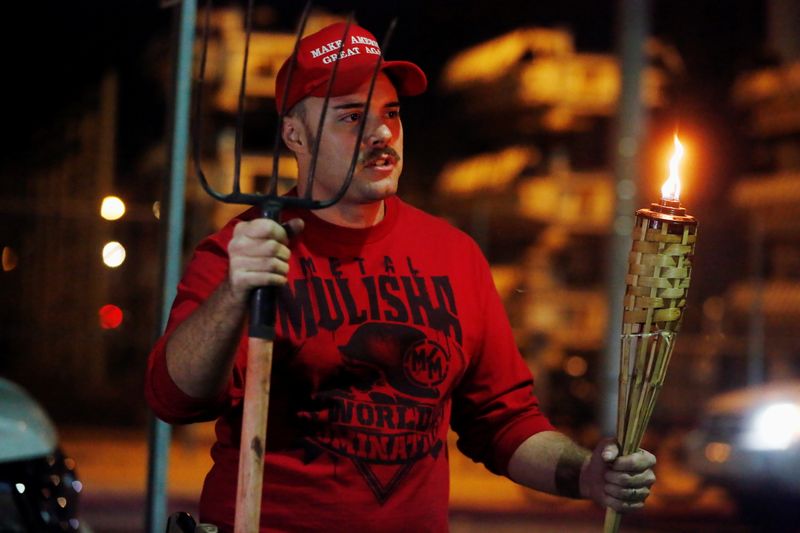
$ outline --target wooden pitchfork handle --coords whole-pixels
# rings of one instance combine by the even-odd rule
[[[261,510],[268,413],[278,288],[270,286],[255,288],[250,297],[250,308],[248,349],[240,445],[239,467],[235,513],[235,533],[256,533],[259,529]],[[278,220],[280,208],[275,206],[264,209],[264,216],[273,220]]]

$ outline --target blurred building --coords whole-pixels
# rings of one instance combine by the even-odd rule
[[[491,115],[494,122],[517,134],[544,130],[552,133],[580,131],[591,128],[599,117],[610,117],[615,111],[620,88],[619,66],[616,57],[610,54],[580,53],[574,48],[572,35],[568,31],[548,28],[521,28],[464,51],[454,57],[446,67],[443,76],[443,89],[459,94],[463,101],[469,103],[463,109],[467,116],[485,124],[486,117]],[[667,82],[667,75],[662,69],[648,68],[645,73],[642,88],[642,100],[650,107],[664,105],[666,96],[664,89]]]
[[[711,393],[760,382],[800,378],[800,345],[797,340],[796,323],[800,315],[800,223],[796,215],[800,201],[800,112],[797,104],[800,100],[800,40],[795,23],[800,15],[800,4],[791,0],[771,0],[765,3],[767,18],[766,48],[771,58],[765,66],[742,72],[735,80],[731,89],[731,100],[739,114],[740,134],[745,141],[743,174],[735,184],[726,200],[732,212],[730,230],[737,243],[735,252],[740,263],[746,265],[744,277],[730,284],[722,294],[708,298],[701,307],[703,330],[693,345],[697,356],[694,377]]]
[[[618,62],[614,55],[577,52],[570,32],[549,28],[521,28],[464,51],[453,58],[445,68],[441,87],[454,100],[454,135],[460,135],[465,146],[486,148],[447,165],[438,177],[437,190],[447,206],[445,214],[476,238],[493,265],[497,285],[509,310],[518,341],[537,378],[537,391],[552,419],[565,426],[578,426],[594,418],[596,387],[594,373],[601,362],[607,315],[606,290],[604,286],[605,248],[611,229],[615,195],[607,148],[621,84]],[[651,61],[644,74],[641,99],[650,110],[666,104],[670,71]]]
[[[749,264],[749,277],[733,284],[724,294],[724,320],[727,336],[740,340],[726,343],[720,351],[720,365],[739,368],[737,383],[800,377],[800,347],[798,343],[796,323],[800,317],[800,221],[796,214],[800,205],[800,107],[800,62],[795,61],[746,73],[738,78],[733,88],[733,98],[743,115],[746,135],[752,148],[751,159],[751,173],[744,176],[733,188],[730,199],[744,225],[742,256]]]
[[[18,184],[21,188],[19,197],[4,195],[0,209],[8,223],[3,232],[3,271],[4,293],[11,297],[4,303],[2,333],[4,371],[34,393],[58,420],[103,420],[129,424],[143,413],[141,405],[142,353],[146,353],[153,334],[157,246],[141,246],[148,238],[157,243],[157,221],[149,205],[141,208],[120,190],[116,169],[119,96],[118,73],[110,70],[62,115],[58,116],[35,144],[31,160],[25,160]],[[122,196],[128,204],[124,214],[101,216],[101,201],[108,195]]]

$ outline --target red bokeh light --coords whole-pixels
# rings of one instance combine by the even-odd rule
[[[118,327],[123,322],[123,311],[118,307],[112,304],[108,304],[101,307],[99,311],[99,320],[100,326],[104,329],[113,329]]]

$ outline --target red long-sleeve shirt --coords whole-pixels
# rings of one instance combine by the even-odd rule
[[[393,198],[387,200],[385,218],[374,227],[359,229],[337,227],[305,211],[286,211],[284,218],[303,217],[307,228],[292,240],[289,282],[280,292],[268,430],[261,531],[398,531],[446,531],[449,483],[446,437],[449,425],[459,434],[458,448],[497,474],[504,474],[511,455],[528,436],[553,427],[539,410],[530,374],[519,353],[485,260],[471,238],[442,221]],[[207,401],[186,396],[175,384],[166,369],[165,344],[172,331],[198,307],[227,275],[227,247],[235,223],[258,216],[252,208],[199,244],[179,286],[167,329],[150,354],[145,395],[154,412],[167,422],[180,423],[216,419],[217,440],[211,452],[214,464],[205,481],[200,504],[201,520],[232,531],[246,357],[244,333],[237,352],[234,370],[224,394]]]

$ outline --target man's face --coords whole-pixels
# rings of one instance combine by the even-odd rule
[[[385,74],[380,73],[376,81],[369,109],[365,116],[364,109],[369,88],[369,80],[362,84],[353,94],[331,98],[325,118],[314,176],[313,199],[322,200],[333,197],[345,180],[351,161],[361,121],[367,120],[351,185],[342,201],[343,204],[366,204],[380,201],[396,193],[399,177],[402,171],[403,133],[398,96],[393,84]],[[305,192],[316,133],[324,98],[308,97],[300,105],[304,106],[304,112],[292,119],[299,129],[304,147],[296,152],[301,173],[298,183],[298,191],[301,195]]]

